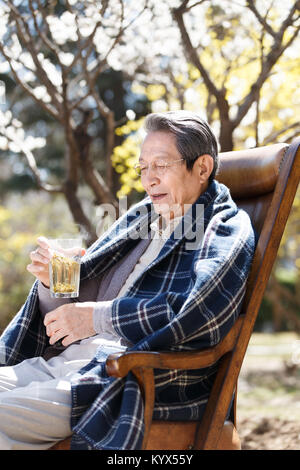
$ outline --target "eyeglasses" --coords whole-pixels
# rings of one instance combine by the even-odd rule
[[[160,176],[164,174],[170,166],[177,162],[185,160],[183,158],[169,162],[159,161],[153,162],[149,165],[141,164],[139,163],[133,166],[138,176],[145,176],[150,165],[151,169],[155,174]]]

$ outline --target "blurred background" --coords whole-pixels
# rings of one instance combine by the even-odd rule
[[[30,252],[35,246],[38,235],[50,237],[80,234],[88,247],[111,223],[111,215],[103,210],[104,204],[111,204],[118,216],[120,198],[127,198],[127,207],[145,196],[133,169],[143,135],[143,119],[149,112],[185,109],[196,111],[208,121],[218,137],[221,151],[267,145],[278,142],[292,142],[300,132],[300,76],[299,1],[262,0],[258,1],[134,0],[0,0],[0,331],[23,304],[34,278],[26,271]],[[255,328],[261,332],[300,332],[300,195],[298,191]]]

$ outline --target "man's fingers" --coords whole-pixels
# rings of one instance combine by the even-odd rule
[[[47,238],[42,236],[41,236],[37,238],[37,241],[40,246],[45,249],[49,249],[50,245],[50,244]]]
[[[44,324],[45,326],[49,325],[49,324],[57,319],[57,309],[54,310],[46,314],[44,320]]]
[[[54,335],[55,333],[61,329],[61,326],[55,321],[51,321],[46,327],[46,334],[50,337]]]
[[[36,251],[38,253],[42,256],[48,259],[50,259],[51,255],[50,253],[50,249],[48,248],[46,248],[38,247]]]
[[[27,265],[27,269],[29,272],[34,273],[34,272],[39,273],[45,269],[44,266],[43,266],[36,264],[32,264],[34,263]]]
[[[66,336],[66,333],[61,329],[57,331],[50,337],[49,342],[52,345],[56,343],[58,341]]]
[[[66,335],[62,341],[62,345],[64,346],[68,346],[79,339],[81,338],[78,338],[71,334],[68,335]]]
[[[40,252],[41,251],[36,250],[30,253],[30,257],[33,262],[38,263],[44,264],[44,265],[49,263],[49,258]]]

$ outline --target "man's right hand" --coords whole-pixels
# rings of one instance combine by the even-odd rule
[[[50,284],[49,277],[49,263],[51,256],[50,250],[50,246],[47,238],[43,237],[39,237],[37,240],[38,245],[37,249],[30,253],[31,264],[27,265],[27,270],[31,273],[38,279],[48,288]]]

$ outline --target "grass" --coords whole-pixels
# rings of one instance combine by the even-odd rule
[[[287,333],[254,333],[250,341],[241,371],[238,384],[238,403],[237,401],[238,418],[242,419],[246,417],[274,417],[282,419],[300,419],[300,343],[298,335],[291,332]]]

